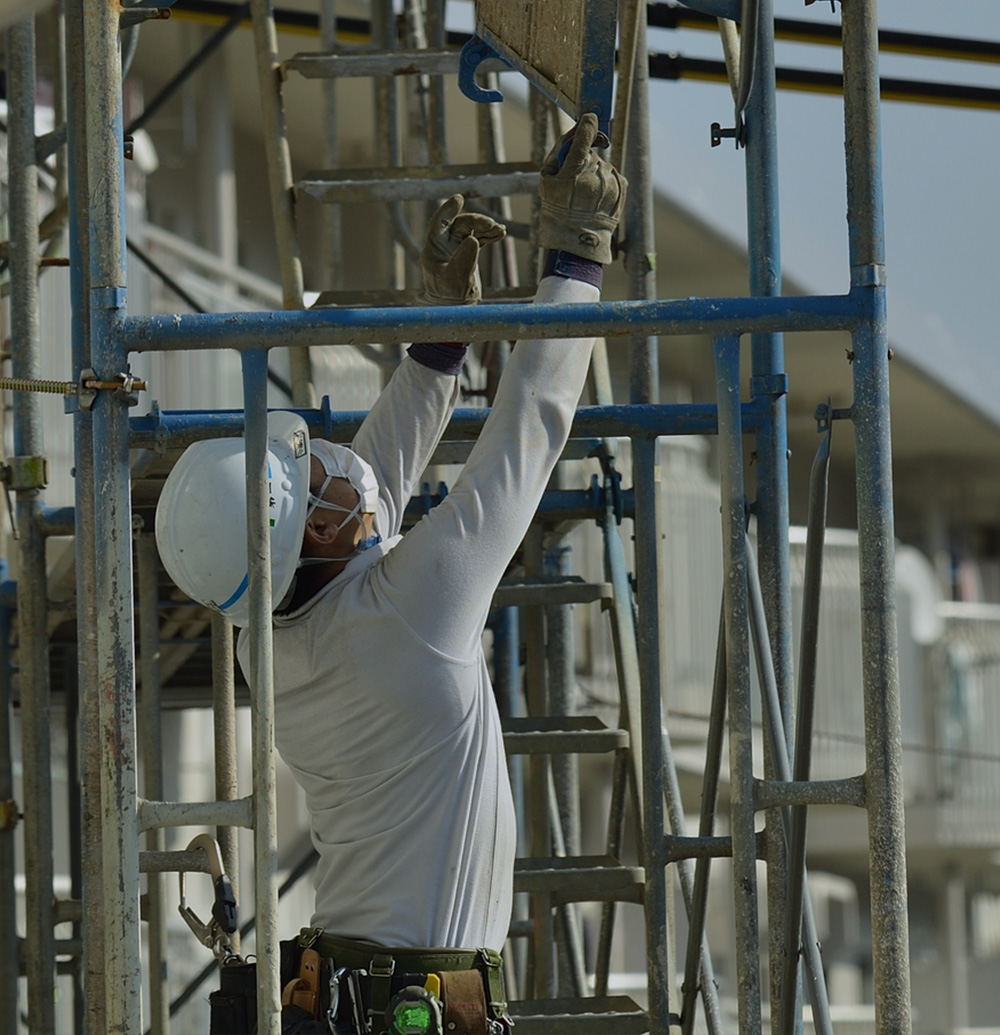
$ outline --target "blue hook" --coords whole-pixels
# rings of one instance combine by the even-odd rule
[[[463,45],[460,53],[459,86],[462,93],[470,99],[478,103],[502,102],[503,96],[500,91],[483,89],[476,81],[475,74],[478,67],[482,62],[491,58],[500,60],[508,67],[513,67],[485,41],[475,35]]]

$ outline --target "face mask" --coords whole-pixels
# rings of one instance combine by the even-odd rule
[[[318,500],[320,504],[326,507],[333,507],[320,499],[330,480],[335,477],[345,478],[359,496],[358,512],[375,514],[377,507],[379,488],[373,469],[363,458],[347,447],[321,439],[311,439],[310,444],[310,454],[321,462],[327,477],[318,494],[309,496],[311,505]]]
[[[322,464],[326,477],[318,493],[309,495],[309,506],[306,518],[318,507],[347,514],[337,526],[338,531],[359,514],[376,512],[378,497],[378,485],[373,469],[366,461],[347,447],[320,438],[310,441],[310,451]],[[359,502],[351,509],[327,501],[322,498],[331,480],[336,477],[344,478],[359,495]],[[381,542],[381,536],[374,535],[358,542],[351,557]],[[301,558],[300,565],[327,563],[329,559],[315,558]]]

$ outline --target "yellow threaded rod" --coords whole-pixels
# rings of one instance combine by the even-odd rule
[[[77,384],[73,382],[41,380],[22,378],[0,377],[0,390],[25,391],[53,394],[69,395],[76,394],[78,390]]]
[[[66,395],[76,395],[80,391],[81,385],[75,382],[7,377],[0,377],[0,390],[22,391]],[[128,392],[145,390],[147,382],[124,375],[121,381],[104,381],[93,379],[87,379],[82,382],[82,388],[89,390],[124,390]]]

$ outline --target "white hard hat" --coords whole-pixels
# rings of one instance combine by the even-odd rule
[[[155,534],[163,565],[177,586],[195,600],[218,611],[239,627],[249,624],[244,443],[242,437],[199,441],[185,451],[165,481],[156,512]],[[268,413],[267,477],[269,484],[269,498],[272,601],[276,607],[290,588],[301,552],[309,491],[310,465],[307,424],[300,416],[284,410]]]

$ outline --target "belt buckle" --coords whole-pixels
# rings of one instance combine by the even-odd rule
[[[390,955],[377,955],[372,958],[369,965],[369,976],[381,978],[392,978],[395,968],[395,959]]]

